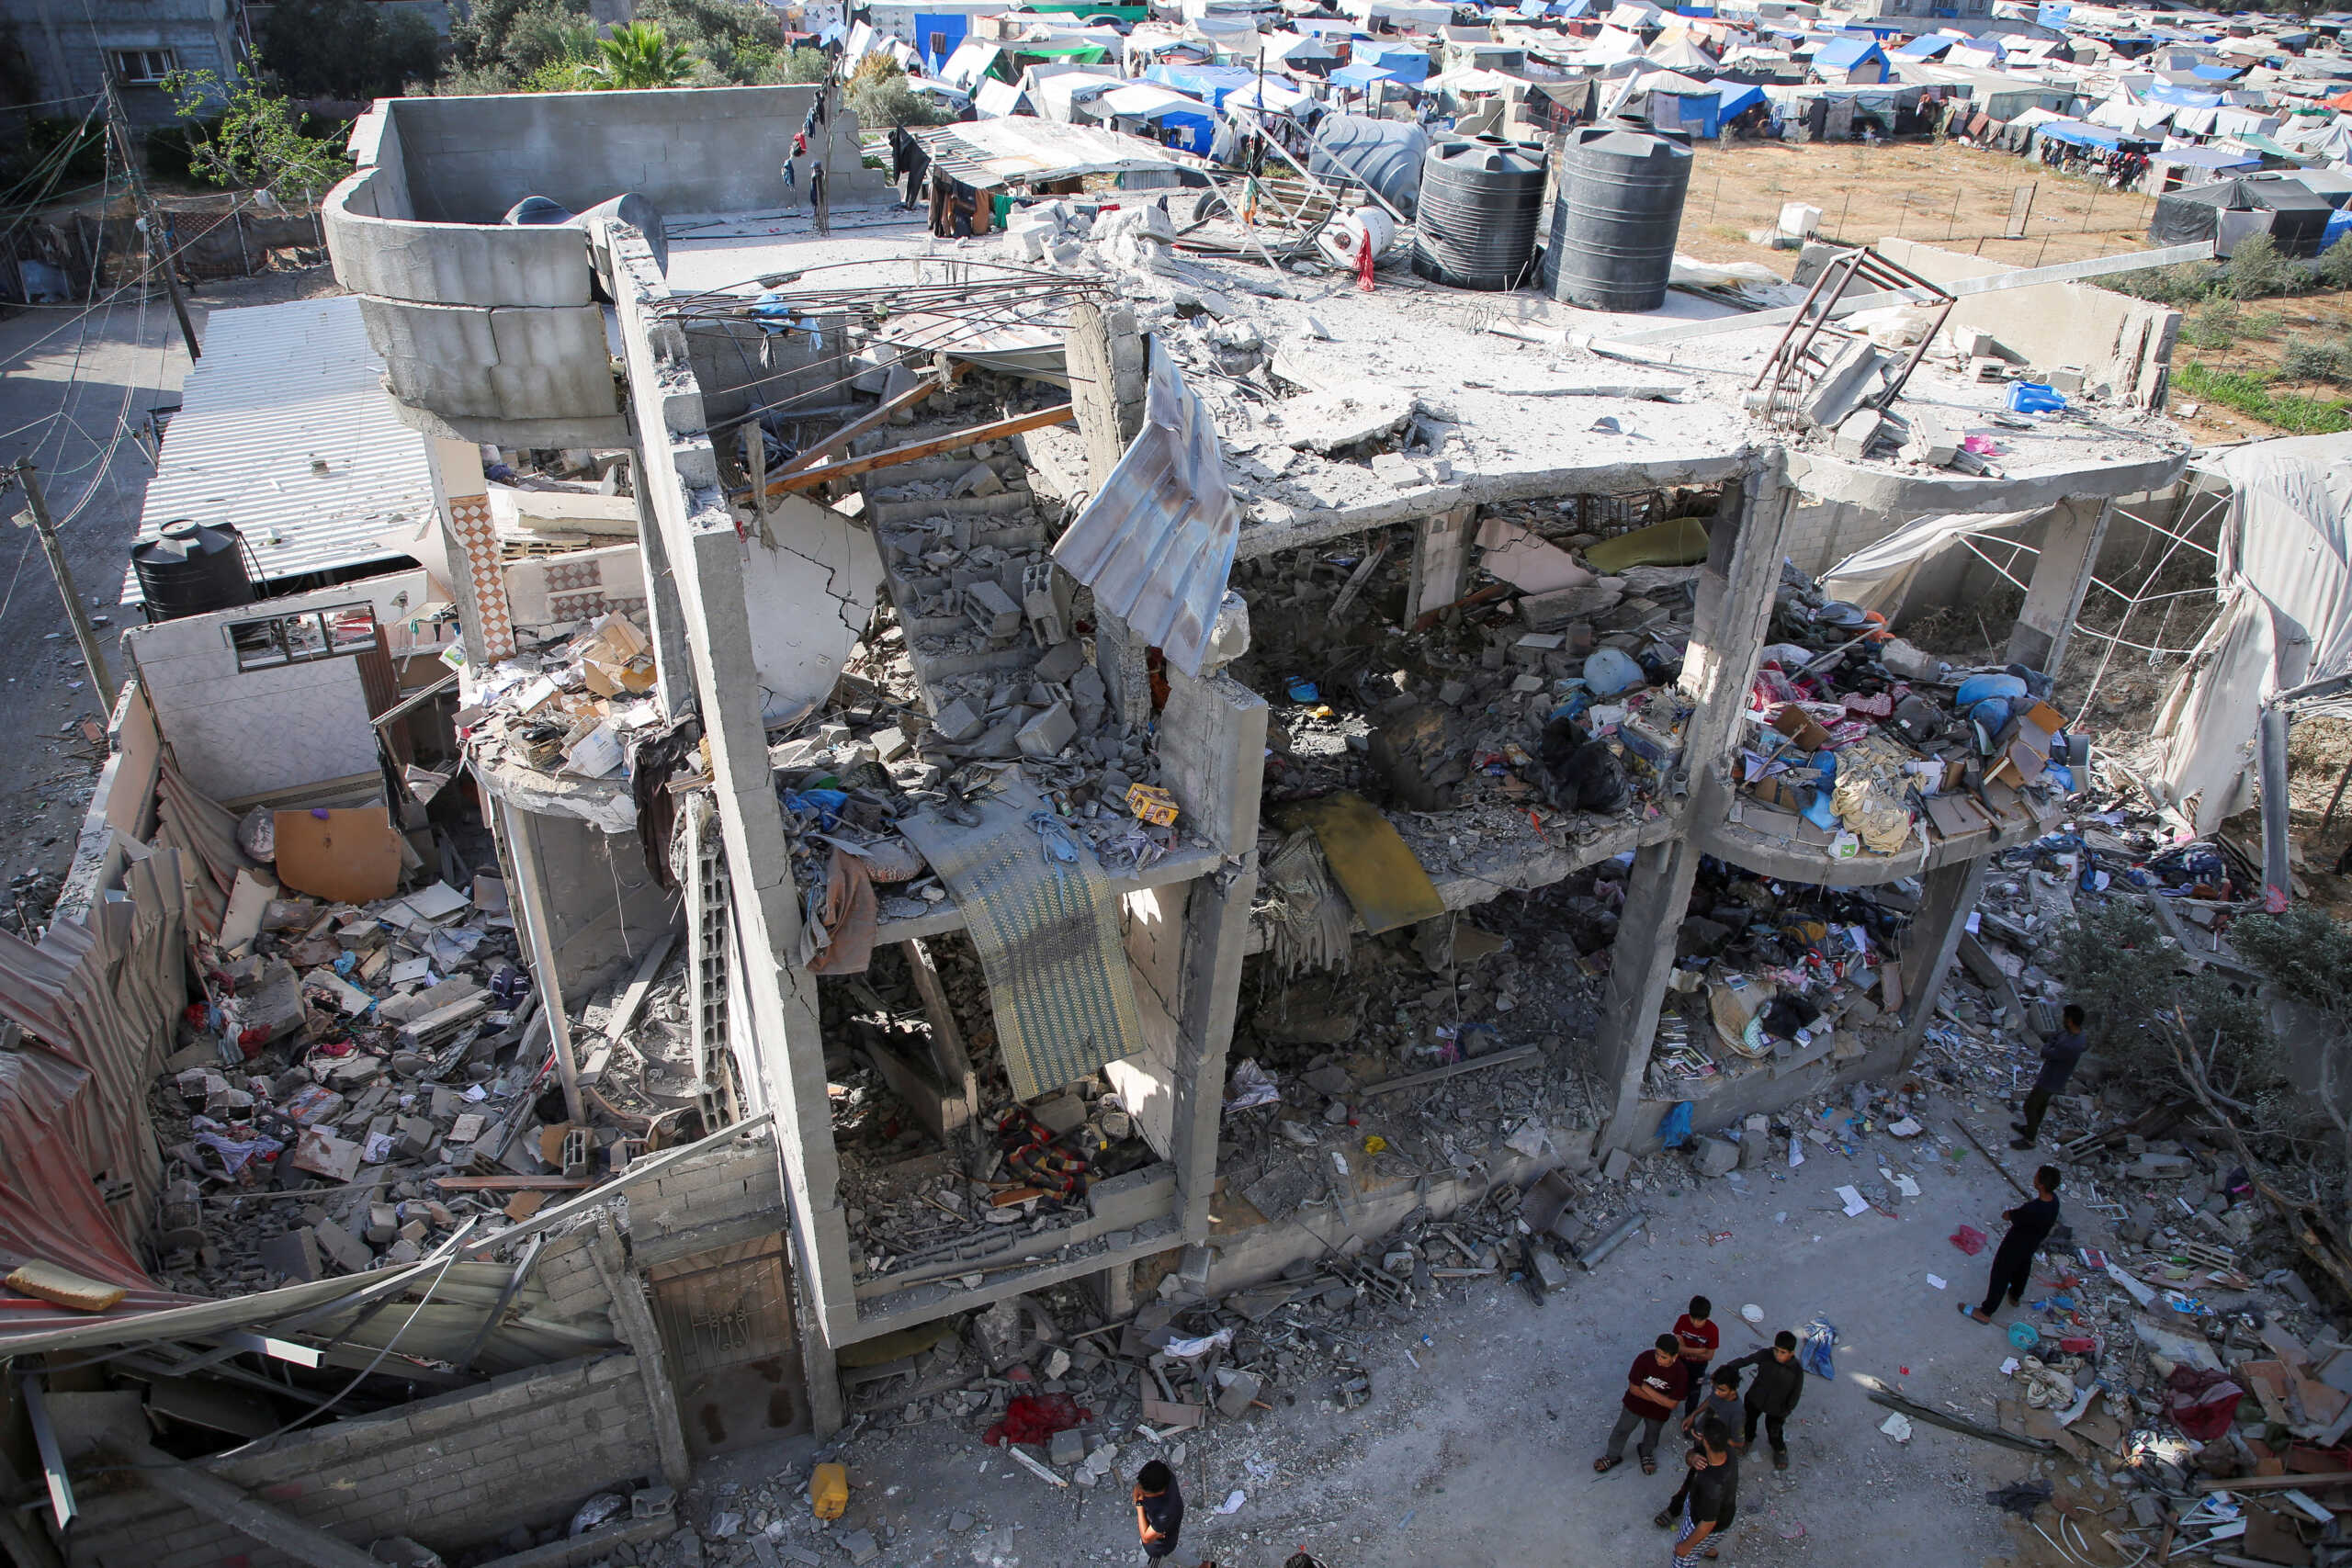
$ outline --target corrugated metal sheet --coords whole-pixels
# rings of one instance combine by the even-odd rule
[[[203,354],[186,378],[181,410],[167,425],[158,471],[146,491],[138,538],[148,541],[175,518],[232,524],[243,531],[266,581],[392,558],[404,552],[382,537],[391,529],[422,522],[434,508],[425,436],[401,423],[380,381],[384,364],[368,343],[356,299],[339,297],[212,312],[202,341]],[[126,561],[124,603],[141,598]]]
[[[1214,422],[1200,400],[1185,388],[1171,358],[1155,344],[1152,347],[1145,425],[1095,497],[1067,529],[1053,551],[1058,564],[1093,590],[1097,603],[1125,620],[1133,633],[1161,650],[1187,674],[1198,675],[1236,556],[1240,514],[1225,479],[1221,450]]]
[[[935,163],[959,183],[978,190],[1015,182],[1063,179],[1085,175],[1177,168],[1204,169],[1204,160],[1135,137],[1103,129],[1024,117],[969,121],[942,128],[909,128]]]

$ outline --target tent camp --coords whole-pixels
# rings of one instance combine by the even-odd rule
[[[2255,232],[2269,233],[2282,254],[2295,257],[2317,254],[2332,205],[2296,180],[2276,175],[2245,175],[2159,196],[2148,232],[2153,244],[2163,246],[2214,240],[2220,254],[2227,257],[2241,240]]]
[[[1867,39],[1836,38],[1825,42],[1813,57],[1812,71],[1821,81],[1849,85],[1876,85],[1887,80],[1890,69],[1886,55],[1875,40]]]

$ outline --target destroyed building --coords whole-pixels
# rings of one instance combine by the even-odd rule
[[[86,953],[17,948],[24,1010],[77,1043],[91,1085],[24,1083],[19,1102],[88,1105],[48,1135],[60,1170],[120,1165],[104,1257],[7,1233],[9,1249],[132,1291],[95,1316],[0,1325],[12,1354],[103,1349],[122,1372],[175,1390],[254,1353],[372,1377],[355,1418],[311,1427],[280,1404],[184,1418],[278,1455],[273,1474],[462,1461],[445,1430],[526,1437],[552,1400],[578,1401],[595,1451],[549,1445],[448,1493],[445,1515],[273,1492],[268,1520],[482,1547],[492,1497],[536,1519],[595,1490],[634,1494],[647,1535],[698,1457],[944,1391],[902,1332],[1062,1286],[1115,1319],[1153,1292],[1221,1293],[1561,1166],[1578,1173],[1653,1146],[1668,1115],[1720,1129],[1910,1062],[1993,855],[2048,832],[2084,742],[2040,705],[2120,501],[2167,490],[2186,452],[2157,408],[2175,317],[2115,295],[2018,289],[1998,331],[1953,315],[1964,256],[1815,257],[1828,303],[1761,315],[1616,317],[1259,259],[1246,236],[1183,251],[1158,198],[1198,161],[1113,135],[933,146],[967,191],[1023,197],[1002,239],[776,235],[774,144],[812,126],[842,201],[863,183],[854,124],[807,87],[380,102],[324,215],[330,250],[430,481],[416,582],[376,573],[144,627],[85,885]],[[2007,660],[1978,685],[1815,581],[1832,564],[1894,535],[1998,525],[2032,536]],[[89,1496],[74,1562],[116,1562],[166,1529],[207,1562],[238,1509],[197,1483]],[[232,1023],[322,1044],[266,1079],[177,1037],[179,947],[217,955]],[[169,1395],[51,1387],[43,1463],[123,1450]],[[195,1137],[261,1101],[315,1188],[249,1189]],[[2100,415],[2071,425],[2017,417],[1978,359],[2088,366]],[[1508,926],[1555,889],[1577,921],[1481,981],[1476,909]],[[1542,965],[1589,993],[1583,1031],[1510,1039]],[[1914,290],[1876,331],[1824,331],[1846,286]],[[134,959],[156,973],[96,1021],[78,1003]],[[494,849],[434,818],[443,791],[464,796]],[[274,887],[240,816],[260,807],[276,831]],[[582,216],[565,224],[501,222],[529,197]],[[1735,941],[1782,981],[1700,963]],[[1766,948],[1791,888],[1812,931]],[[189,1472],[252,1483],[244,1448]],[[6,1197],[35,1212],[57,1179],[24,1174]],[[288,761],[293,728],[336,741]]]

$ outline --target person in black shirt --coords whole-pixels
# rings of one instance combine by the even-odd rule
[[[1683,1519],[1676,1536],[1672,1562],[1680,1568],[1702,1559],[1714,1559],[1720,1554],[1715,1541],[1727,1533],[1736,1515],[1737,1460],[1729,1444],[1729,1428],[1716,1416],[1702,1417],[1698,1428],[1699,1440],[1690,1456],[1690,1477],[1685,1497]]]
[[[2030,1280],[2032,1258],[2057,1223],[2060,1208],[2056,1194],[2061,1179],[2060,1171],[2046,1164],[2035,1171],[2035,1198],[2003,1213],[2010,1226],[1995,1253],[1987,1294],[1982,1305],[1972,1310],[1963,1304],[1959,1308],[1980,1323],[1992,1324],[1992,1314],[2006,1299],[2010,1306],[2018,1305]]]
[[[1777,1335],[1772,1346],[1730,1361],[1716,1370],[1716,1377],[1730,1376],[1736,1380],[1740,1371],[1753,1367],[1756,1372],[1744,1397],[1745,1427],[1743,1444],[1751,1446],[1760,1420],[1765,1427],[1773,1453],[1775,1470],[1789,1468],[1784,1423],[1796,1408],[1804,1386],[1805,1371],[1797,1358],[1798,1341],[1795,1334],[1783,1330]]]
[[[2051,1098],[2064,1088],[2086,1047],[2086,1016],[2080,1005],[2069,1004],[2063,1010],[2061,1031],[2048,1039],[2042,1048],[2041,1070],[2024,1102],[2022,1120],[2011,1123],[2017,1135],[2010,1147],[2021,1150],[2032,1148]]]
[[[1176,1551],[1184,1512],[1184,1503],[1172,1469],[1161,1461],[1151,1461],[1138,1472],[1133,1493],[1140,1540],[1148,1562],[1158,1563]]]

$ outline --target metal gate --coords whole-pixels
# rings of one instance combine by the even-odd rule
[[[808,1430],[808,1417],[783,1236],[770,1235],[656,1266],[647,1270],[665,1352],[671,1364],[688,1447],[696,1459]]]

